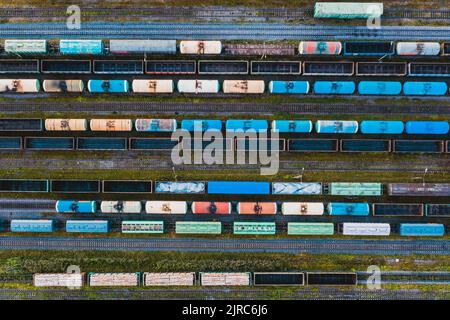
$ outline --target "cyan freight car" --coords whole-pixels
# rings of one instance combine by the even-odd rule
[[[181,122],[181,128],[182,130],[186,130],[192,132],[217,131],[221,131],[222,129],[222,122],[221,120],[199,119],[183,119]]]
[[[67,39],[62,39],[59,43],[59,49],[61,54],[77,55],[80,54],[94,55],[98,55],[103,53],[103,44],[102,40],[89,40]]]
[[[96,211],[96,202],[94,201],[89,201],[67,200],[58,200],[55,206],[56,212],[61,213],[95,213]]]
[[[12,221],[11,219],[10,230],[13,232],[53,232],[54,230],[54,225],[53,220],[27,220],[13,219]]]
[[[358,129],[358,122],[356,121],[351,121],[329,120],[318,120],[316,123],[316,131],[317,133],[340,134],[353,134],[357,133]]]
[[[313,126],[312,121],[308,120],[276,120],[272,121],[271,127],[272,132],[289,133],[310,133],[312,130]]]
[[[88,88],[89,92],[94,93],[124,93],[129,92],[129,84],[127,80],[89,80],[88,83]]]
[[[400,82],[392,81],[361,81],[358,85],[358,90],[359,94],[364,95],[401,95],[402,85]]]
[[[403,86],[403,91],[404,95],[427,95],[436,96],[445,95],[448,90],[448,85],[444,82],[405,82]]]
[[[354,94],[356,87],[354,82],[350,81],[316,81],[313,86],[313,90],[315,94],[330,94],[334,95],[341,94]]]
[[[361,133],[366,134],[402,134],[404,130],[404,125],[402,121],[385,121],[367,120],[363,120],[360,124],[360,129]]]
[[[251,120],[247,119],[237,120],[232,119],[234,120],[227,120],[226,123],[226,131],[231,132],[246,132],[250,131],[261,132],[266,132],[268,129],[268,121],[266,120]]]
[[[270,182],[256,182],[234,181],[208,181],[208,194],[237,194],[266,195],[270,194]]]
[[[66,232],[77,233],[106,233],[109,231],[109,227],[108,222],[107,220],[67,220],[66,223]]]
[[[400,235],[403,236],[443,236],[445,233],[444,225],[442,224],[422,224],[402,223],[404,224],[400,224]]]
[[[269,91],[270,93],[281,94],[307,94],[309,91],[309,82],[307,81],[270,81],[269,84]]]
[[[448,134],[449,130],[449,123],[446,121],[407,121],[405,128],[407,134]]]
[[[332,215],[341,215],[362,216],[368,216],[370,213],[369,203],[343,203],[333,202],[328,204],[327,209],[329,214]]]

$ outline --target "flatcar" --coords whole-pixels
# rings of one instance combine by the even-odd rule
[[[4,43],[4,49],[6,53],[17,54],[43,54],[47,53],[48,49],[46,40],[26,39],[6,39]]]
[[[151,214],[186,214],[187,212],[187,202],[183,201],[146,201],[145,208],[146,213]]]
[[[132,121],[131,119],[91,119],[90,122],[90,127],[92,131],[131,131],[133,126]]]
[[[439,42],[398,42],[396,47],[396,51],[397,55],[404,56],[436,56],[440,54],[441,47]]]
[[[254,214],[271,215],[276,214],[277,210],[277,204],[274,202],[239,202],[237,206],[237,213],[240,214]]]
[[[308,93],[310,88],[309,83],[308,81],[270,81],[269,84],[269,91],[270,93],[281,94],[306,94]]]
[[[283,202],[281,208],[281,213],[284,215],[323,215],[324,213],[324,204],[320,202]]]
[[[265,84],[263,80],[223,80],[223,93],[240,93],[259,94],[264,93],[265,88]]]
[[[43,81],[43,90],[46,92],[54,93],[65,92],[75,92],[79,93],[83,92],[84,88],[84,85],[82,80],[49,80],[47,79]]]
[[[102,213],[141,213],[142,207],[142,205],[140,201],[101,201],[100,209]]]
[[[183,54],[201,55],[204,54],[220,54],[222,50],[222,46],[221,41],[180,41],[180,53]]]
[[[67,55],[78,55],[82,54],[91,55],[98,55],[103,54],[103,44],[102,40],[97,40],[75,39],[61,39],[59,42],[59,53]]]
[[[52,119],[45,119],[45,129],[48,131],[84,131],[88,130],[88,124],[86,119],[62,119],[54,118]]]
[[[61,213],[95,213],[97,208],[97,206],[96,201],[90,201],[68,200],[58,200],[55,206],[56,212]]]
[[[0,92],[4,92],[25,93],[36,93],[40,91],[40,83],[38,79],[0,79]]]
[[[89,92],[94,93],[124,93],[129,92],[129,82],[126,80],[89,80],[87,85]]]
[[[341,42],[331,41],[325,42],[327,41],[301,41],[298,49],[300,55],[340,55],[342,47]]]
[[[229,202],[216,202],[198,201],[194,201],[192,204],[192,212],[195,214],[230,214],[231,212],[231,203]]]
[[[178,92],[183,93],[218,93],[220,89],[219,81],[217,80],[179,80],[177,84],[177,86]]]
[[[165,80],[147,79],[138,79],[132,81],[132,91],[136,93],[173,93],[174,89],[174,81],[169,79]]]

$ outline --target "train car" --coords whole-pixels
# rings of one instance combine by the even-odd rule
[[[131,119],[91,119],[90,122],[90,129],[93,131],[131,131],[133,126],[132,121]]]
[[[273,120],[271,124],[271,131],[273,132],[286,133],[311,133],[312,131],[313,126],[312,121],[308,120]]]
[[[53,220],[46,220],[42,219],[38,220],[30,220],[16,219],[12,219],[10,223],[10,228],[11,232],[53,232],[54,230],[54,224]]]
[[[204,80],[179,80],[177,84],[177,88],[178,92],[183,93],[197,93],[195,94],[204,93],[218,93],[220,89],[219,81],[217,80],[208,80],[202,79]]]
[[[358,121],[351,121],[329,120],[318,120],[315,126],[317,133],[336,134],[353,134],[357,133],[358,129]]]
[[[176,54],[176,40],[159,40],[137,39],[109,39],[109,52],[116,54],[136,53],[159,54]]]
[[[66,232],[71,233],[105,233],[109,232],[109,224],[107,220],[66,220]]]
[[[259,43],[226,43],[223,48],[224,54],[244,56],[293,56],[295,53],[295,46],[289,44],[285,44]]]
[[[300,75],[302,70],[301,69],[301,61],[273,61],[259,60],[257,61],[251,61],[251,75],[267,75],[271,74],[276,75]]]
[[[243,119],[242,120],[238,119],[237,119],[228,119],[230,120],[226,120],[226,125],[225,125],[227,133],[228,132],[247,132],[251,131],[256,132],[265,132],[269,129],[268,121],[266,120]]]
[[[333,182],[328,184],[328,191],[329,195],[350,196],[382,196],[382,183],[359,183],[337,182]]]
[[[125,287],[134,286],[139,286],[139,281],[140,275],[137,271],[136,273],[88,273],[88,282],[89,286],[93,287],[102,286],[108,287],[119,286],[127,286]]]
[[[155,193],[162,193],[185,194],[190,194],[194,193],[197,194],[201,194],[205,193],[206,187],[205,182],[187,182],[175,181],[177,182],[169,181],[160,182],[162,181],[155,181]]]
[[[427,223],[401,223],[400,226],[400,235],[403,236],[431,236],[431,237],[435,236],[437,237],[444,236],[445,232],[445,228],[443,224]]]
[[[441,135],[448,134],[450,128],[448,121],[406,121],[405,132],[408,134],[430,134]]]
[[[149,214],[186,214],[188,209],[187,202],[185,201],[158,201],[155,200],[151,201],[146,201],[145,208],[146,213]]]
[[[397,153],[441,153],[445,152],[445,148],[444,141],[440,140],[393,140],[393,151]]]
[[[47,44],[47,40],[25,39],[6,39],[4,43],[4,49],[5,53],[10,54],[46,54],[48,50]]]
[[[421,196],[432,197],[436,196],[445,197],[450,197],[450,183],[389,183],[388,186],[388,194],[391,196]]]
[[[0,79],[0,92],[17,93],[36,93],[40,91],[40,83],[38,79]]]
[[[60,119],[55,118],[51,119],[45,119],[45,130],[50,131],[84,131],[88,130],[87,124],[88,126],[88,124],[86,119]]]
[[[176,119],[136,119],[135,121],[135,125],[136,131],[141,132],[171,132],[176,131],[177,127],[177,123]]]
[[[199,277],[201,286],[251,286],[251,272],[233,273],[225,272],[213,273],[200,272]]]
[[[69,200],[58,200],[55,206],[56,212],[61,213],[95,213],[97,208],[97,206],[96,201],[91,201]]]
[[[270,194],[270,182],[236,181],[208,181],[208,194],[239,194],[262,195],[266,195]]]
[[[260,94],[264,93],[265,88],[265,84],[263,80],[223,80],[223,93],[238,93]]]
[[[352,41],[344,43],[344,48],[343,52],[344,56],[380,56],[393,55],[395,52],[395,48],[393,42],[389,41]]]
[[[380,17],[383,13],[383,3],[373,3],[339,2],[316,2],[314,8],[314,18],[321,18],[344,19],[354,19],[358,18],[365,19],[372,17]]]
[[[249,62],[246,60],[198,60],[198,74],[202,75],[203,74],[220,74],[224,75],[229,74],[248,74],[249,70]]]
[[[340,215],[363,216],[368,216],[370,213],[369,203],[347,203],[333,202],[328,204],[327,209],[329,215]]]
[[[221,131],[222,129],[222,121],[220,120],[206,119],[183,119],[181,122],[181,128],[182,130],[186,130],[190,132],[195,132],[216,131]]]
[[[175,226],[175,233],[178,234],[222,234],[222,227],[221,222],[210,222],[200,221],[202,222],[196,221],[197,222],[191,221],[176,221]]]
[[[363,120],[360,124],[360,130],[362,134],[402,134],[404,130],[404,123],[401,121],[388,121],[380,120],[382,121],[372,120]]]
[[[369,139],[340,139],[340,148],[341,152],[391,152],[392,149],[391,144],[391,140]]]
[[[144,74],[144,64],[143,60],[93,60],[93,73],[98,74],[111,74],[115,75],[122,74],[128,74],[132,75],[137,74]]]
[[[148,74],[196,74],[196,66],[197,64],[195,60],[145,60],[145,73]]]
[[[275,222],[233,222],[233,234],[238,235],[276,235],[276,227]]]
[[[177,273],[173,272],[169,273],[154,273],[144,272],[143,275],[143,285],[146,286],[193,286],[195,283],[195,272]]]
[[[390,224],[386,223],[343,223],[343,232],[342,230],[343,235],[367,236],[389,236],[391,231]]]
[[[333,223],[315,223],[293,222],[288,222],[288,229],[287,234],[290,235],[334,235],[334,227]]]
[[[300,55],[340,55],[342,47],[341,42],[333,41],[300,41],[298,49]]]
[[[407,73],[407,62],[356,62],[356,75],[359,76],[405,76]]]
[[[269,91],[270,93],[279,94],[306,94],[308,93],[310,89],[309,82],[307,81],[270,81],[269,84]]]
[[[34,273],[33,276],[33,286],[38,287],[59,287],[76,288],[80,288],[83,286],[84,278],[84,273]]]
[[[138,79],[132,81],[132,91],[136,93],[173,93],[174,89],[174,81],[170,79],[162,79],[158,80],[152,79]]]
[[[277,213],[277,206],[276,202],[239,202],[237,205],[237,213],[242,215],[243,214],[269,215],[273,215]]]
[[[194,201],[191,206],[193,214],[230,214],[232,206],[230,202],[220,202],[198,201]]]
[[[358,85],[358,93],[361,95],[400,95],[402,90],[402,83],[395,81],[361,81]]]
[[[440,54],[441,47],[439,42],[397,42],[396,49],[397,55],[404,56],[436,56]]]
[[[69,92],[74,92],[79,93],[83,92],[84,88],[84,84],[82,80],[49,80],[47,79],[43,81],[43,90],[46,92],[52,93]]]
[[[39,73],[39,60],[35,59],[0,59],[0,74],[34,74]]]
[[[324,213],[324,204],[320,202],[283,202],[281,208],[281,213],[284,215],[323,215]]]
[[[129,221],[122,221],[121,228],[121,233],[134,234],[164,234],[164,221],[133,221]]]
[[[426,216],[435,217],[433,216],[440,217],[450,217],[450,204],[426,204],[425,208],[426,212]]]
[[[333,94],[331,95],[347,94],[349,95],[354,94],[356,87],[354,82],[352,81],[317,81],[314,83],[313,90],[314,94]]]
[[[408,66],[408,76],[431,77],[450,77],[450,63],[409,63]]]
[[[437,96],[446,95],[448,90],[448,86],[446,82],[410,82],[408,81],[403,84],[403,91],[404,95],[418,95]]]
[[[356,286],[358,283],[358,278],[357,273],[353,272],[306,272],[306,281],[309,286]]]
[[[94,93],[125,93],[129,92],[129,82],[126,80],[89,80],[88,83],[87,87],[89,92]]]
[[[393,203],[373,203],[372,206],[372,211],[374,216],[424,216],[424,208],[423,204],[415,204]]]
[[[100,209],[102,213],[141,213],[142,207],[142,205],[140,201],[101,201]]]
[[[29,179],[0,179],[0,192],[49,192],[49,180],[40,179],[42,180],[37,179],[33,180]]]
[[[322,184],[317,182],[272,182],[272,194],[277,195],[322,195]]]
[[[66,39],[61,39],[59,42],[59,50],[60,54],[67,55],[98,55],[103,54],[103,44],[102,40]]]
[[[304,61],[303,64],[303,75],[314,76],[352,76],[354,73],[354,62],[338,62],[334,61],[330,62],[318,61]]]
[[[180,41],[180,53],[183,54],[201,55],[204,54],[220,54],[222,50],[222,46],[221,41]]]

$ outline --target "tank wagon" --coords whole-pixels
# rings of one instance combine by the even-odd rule
[[[341,215],[362,216],[368,216],[370,213],[370,208],[368,203],[343,203],[333,202],[328,204],[327,209],[329,214],[332,215]]]
[[[90,93],[125,93],[129,92],[129,84],[127,80],[89,80],[88,83],[87,87]]]
[[[273,215],[277,213],[277,204],[274,202],[239,202],[237,206],[237,213],[242,215],[242,214],[246,215],[250,214],[263,215]]]
[[[441,47],[440,43],[436,42],[398,42],[396,48],[397,55],[402,56],[435,56],[440,54]]]
[[[62,119],[54,118],[52,119],[45,119],[45,130],[50,131],[86,131],[88,127],[87,120],[85,119]]]
[[[313,86],[313,90],[315,94],[340,95],[350,95],[355,93],[356,87],[354,82],[350,81],[315,81]]]
[[[140,201],[101,201],[100,209],[102,213],[141,213],[142,209],[142,206]]]
[[[230,202],[216,202],[198,201],[194,201],[192,204],[192,212],[195,214],[229,214],[231,213],[231,209],[232,207]]]
[[[136,119],[135,124],[136,131],[149,132],[172,132],[176,130],[177,128],[177,121],[174,119]]]
[[[174,89],[174,81],[172,80],[133,80],[132,83],[132,91],[136,93],[173,93]]]
[[[316,129],[317,133],[342,134],[340,133],[351,134],[357,133],[358,129],[358,122],[356,121],[349,121],[327,120],[318,120],[316,123]]]
[[[69,92],[74,92],[79,93],[83,92],[84,88],[84,85],[82,80],[44,80],[43,83],[43,90],[46,92],[54,93]]]
[[[177,84],[177,86],[178,92],[183,93],[218,93],[220,89],[219,81],[217,80],[179,80]]]
[[[90,122],[90,127],[92,131],[131,131],[133,127],[133,125],[131,119],[91,119]]]
[[[146,201],[145,209],[146,213],[151,214],[186,214],[188,209],[187,203],[184,201],[159,201],[153,200],[155,201]]]
[[[265,85],[263,80],[223,80],[223,93],[243,93],[256,94],[260,94],[264,93]]]
[[[269,91],[270,93],[279,94],[306,94],[308,93],[310,89],[309,82],[305,81],[270,81],[269,84]]]
[[[221,131],[222,129],[222,121],[220,120],[197,119],[183,119],[181,122],[181,129],[184,130],[191,132],[195,132],[216,131]]]
[[[283,202],[281,208],[281,213],[284,215],[323,215],[324,213],[324,204],[320,202]]]
[[[35,79],[0,79],[0,92],[4,92],[25,93],[36,93],[40,91],[40,84],[39,80]]]
[[[56,203],[55,208],[56,212],[61,213],[95,213],[97,209],[97,206],[96,201],[88,201],[68,200],[58,200]]]
[[[323,41],[301,41],[298,49],[300,55],[337,55],[341,54],[342,46],[340,42],[332,41],[327,42]]]
[[[395,81],[361,81],[358,85],[358,91],[360,95],[400,95],[402,90],[402,83]]]

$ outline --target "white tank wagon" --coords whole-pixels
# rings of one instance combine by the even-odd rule
[[[250,277],[250,273],[245,272],[243,273],[208,273],[200,272],[200,282],[202,286],[249,286],[251,282]]]
[[[86,119],[59,119],[55,118],[53,119],[45,119],[45,130],[50,131],[84,131],[88,130],[88,123]]]
[[[140,201],[102,201],[100,207],[102,213],[141,213],[142,207],[142,205]]]
[[[386,223],[343,223],[343,235],[370,236],[389,236],[391,231],[390,224]]]
[[[44,80],[43,83],[43,90],[46,92],[54,93],[63,92],[83,92],[84,88],[84,85],[82,80]]]
[[[186,214],[187,210],[187,202],[183,201],[147,201],[145,205],[145,209],[146,213],[151,214]]]
[[[135,121],[135,125],[136,131],[143,132],[171,132],[175,131],[177,127],[177,123],[176,119],[136,119]]]
[[[320,202],[283,202],[282,205],[281,210],[283,215],[323,215],[324,213],[324,204]]]
[[[143,274],[143,280],[144,286],[193,286],[195,282],[195,273],[191,272],[185,273],[151,273],[147,272]]]
[[[397,55],[404,56],[435,56],[439,55],[441,48],[440,42],[398,42],[396,47]]]
[[[140,79],[138,80],[133,80],[132,83],[132,88],[133,92],[138,93],[173,93],[174,89],[174,84],[173,80],[166,80]]]
[[[92,286],[139,286],[139,273],[89,273],[89,285]]]
[[[84,273],[37,273],[33,275],[33,285],[37,287],[82,287],[83,285]]]
[[[183,93],[218,93],[220,89],[219,81],[217,80],[179,80],[177,84],[177,86],[178,92]]]
[[[131,119],[91,119],[90,122],[90,127],[92,131],[131,131],[133,126],[132,121]]]
[[[183,54],[193,54],[197,55],[204,54],[220,54],[222,50],[222,46],[221,41],[181,41],[180,44],[180,53]]]
[[[27,93],[36,93],[40,91],[40,83],[38,79],[0,79],[0,92],[4,92]]]
[[[260,94],[264,93],[265,88],[265,84],[263,80],[223,80],[223,93],[241,93]]]

